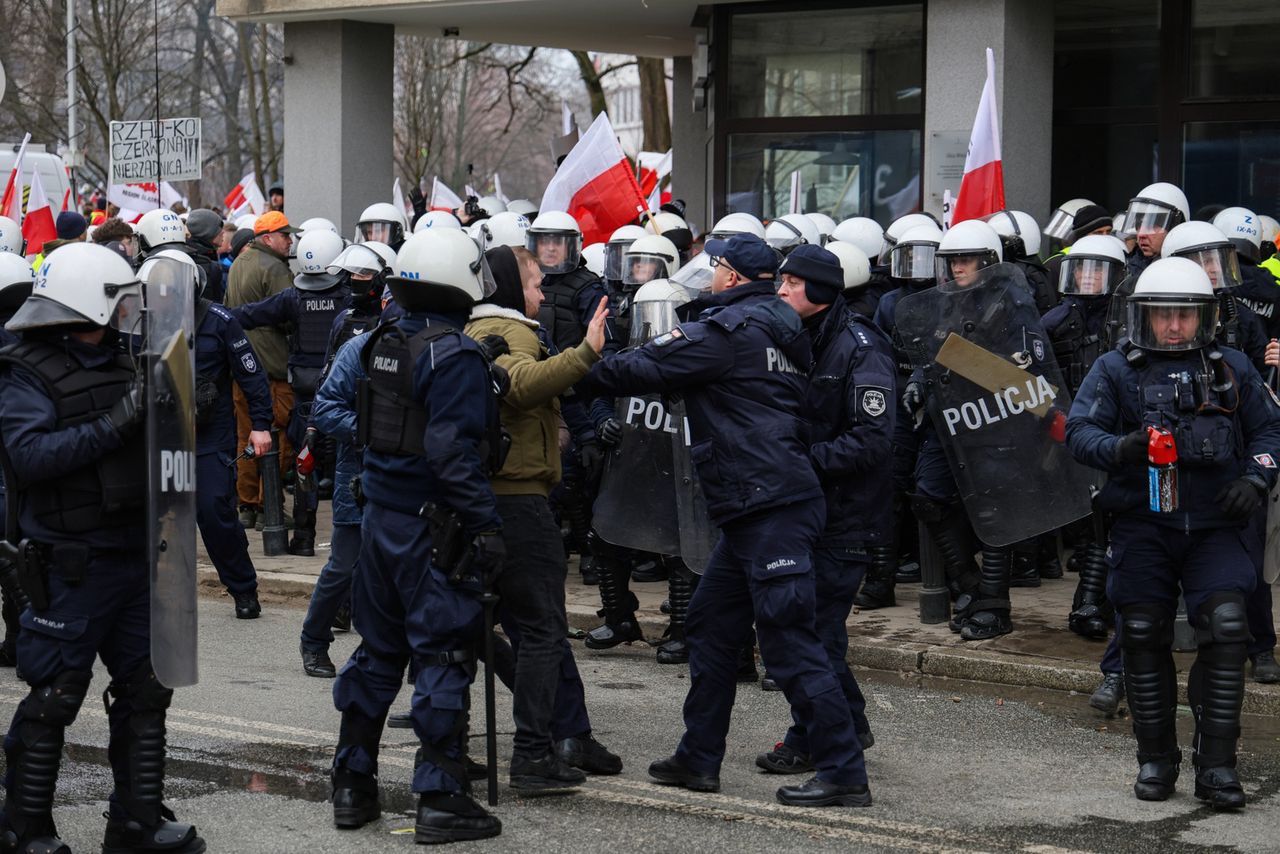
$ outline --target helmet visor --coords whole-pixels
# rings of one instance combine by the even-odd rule
[[[1202,348],[1211,344],[1215,337],[1218,307],[1216,300],[1153,296],[1146,298],[1129,297],[1127,308],[1129,336],[1135,345],[1146,350],[1166,352],[1176,352]]]
[[[771,226],[776,224],[777,228],[771,228],[770,233],[766,233],[766,242],[774,248],[785,253],[806,242],[800,231],[790,223],[777,219]]]
[[[561,232],[541,232],[527,231],[526,236],[526,246],[535,256],[542,271],[546,274],[559,274],[569,272],[578,266],[580,255],[580,237],[577,233]]]
[[[699,292],[710,288],[714,273],[710,265],[710,258],[703,253],[693,259],[682,267],[669,280],[693,292]]]
[[[1058,289],[1061,294],[1085,297],[1105,296],[1113,293],[1124,275],[1124,264],[1109,258],[1085,257],[1072,254],[1067,256],[1060,267]]]
[[[497,289],[496,282],[483,248],[477,244],[477,259],[472,265],[472,270],[479,275],[481,295],[481,300],[493,295]]]
[[[606,243],[604,259],[604,279],[615,282],[622,281],[624,270],[624,258],[627,249],[634,240],[628,239]]]
[[[1175,211],[1165,205],[1139,200],[1134,200],[1130,204],[1126,214],[1123,231],[1135,235],[1144,233],[1163,232],[1169,231],[1175,223]]]
[[[385,266],[381,257],[370,248],[359,244],[354,244],[345,248],[326,269],[327,273],[338,274],[345,271],[355,276],[370,277],[385,270]]]
[[[893,246],[888,258],[891,278],[926,280],[933,278],[936,247],[933,243],[910,243]]]
[[[987,251],[975,252],[959,252],[935,253],[936,282],[941,286],[957,289],[967,288],[980,280],[980,271],[998,262],[993,252]]]
[[[374,241],[389,244],[394,243],[394,224],[386,221],[372,221],[359,224],[359,237],[361,242],[368,241]]]
[[[666,277],[668,270],[668,259],[660,255],[646,253],[636,254],[628,253],[625,257],[625,262],[622,279],[623,284],[627,286],[637,286],[642,285],[656,278]]]
[[[1058,208],[1053,214],[1044,230],[1044,234],[1052,238],[1063,240],[1067,239],[1071,235],[1073,228],[1074,216]]]
[[[653,300],[633,303],[630,330],[630,345],[638,346],[673,329],[678,322],[676,314],[677,303],[668,301]]]
[[[1179,252],[1177,256],[1187,258],[1197,263],[1207,274],[1215,291],[1237,287],[1242,284],[1242,276],[1239,266],[1237,254],[1234,247],[1228,246],[1213,246]]]

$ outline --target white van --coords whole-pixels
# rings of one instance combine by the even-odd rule
[[[64,162],[57,154],[48,152],[43,144],[28,143],[24,158],[24,174],[20,177],[24,187],[29,187],[33,169],[38,169],[41,184],[55,214],[62,210],[64,199],[68,199],[68,209],[76,209],[75,200],[67,194],[70,189],[68,172]],[[0,143],[0,193],[12,170],[21,143]]]

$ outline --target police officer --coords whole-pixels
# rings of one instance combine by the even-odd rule
[[[166,209],[157,209],[144,214],[135,225],[134,230],[138,244],[137,263],[167,248],[184,249],[186,244],[186,229],[180,217],[175,213]]]
[[[1166,182],[1157,182],[1142,189],[1130,202],[1126,212],[1125,231],[1136,235],[1138,251],[1133,254],[1128,263],[1128,273],[1136,279],[1151,262],[1161,256],[1161,249],[1166,235],[1176,226],[1190,220],[1189,206],[1185,195],[1179,187]]]
[[[806,402],[811,421],[810,460],[822,484],[826,503],[826,522],[813,555],[817,597],[816,625],[831,666],[847,699],[860,743],[864,750],[874,742],[865,713],[865,699],[847,663],[848,635],[846,624],[869,560],[868,547],[892,538],[892,447],[895,389],[895,369],[891,342],[873,323],[849,309],[841,295],[845,281],[836,256],[825,248],[801,245],[789,254],[780,268],[782,283],[778,294],[800,314],[813,342],[814,362],[810,370]],[[810,770],[809,741],[804,718],[793,705],[795,723],[775,749],[757,757],[757,766],[774,773],[793,773]]]
[[[717,271],[701,321],[683,324],[638,349],[608,357],[593,367],[584,382],[612,394],[680,392],[686,405],[693,439],[692,454],[711,516],[722,532],[691,602],[687,623],[691,682],[684,708],[686,731],[673,757],[651,763],[649,773],[657,782],[716,792],[734,694],[739,653],[749,640],[753,616],[764,662],[806,724],[816,776],[804,785],[781,787],[776,795],[783,804],[868,806],[871,802],[862,755],[847,702],[815,627],[815,582],[811,554],[826,517],[821,485],[809,461],[804,400],[810,356],[808,339],[797,314],[774,294],[777,254],[759,238],[742,236],[708,243],[705,250],[717,259]]]
[[[316,514],[318,491],[312,472],[320,445],[318,432],[308,428],[312,404],[324,364],[330,333],[338,316],[349,306],[350,292],[347,274],[327,271],[344,247],[341,237],[325,229],[317,229],[304,234],[298,245],[298,258],[301,270],[292,287],[259,302],[238,306],[230,311],[246,330],[264,326],[286,327],[290,330],[288,372],[294,395],[294,406],[288,426],[288,441],[299,450],[294,491],[294,532],[289,545],[291,555],[314,556]]]
[[[357,222],[357,242],[373,241],[385,244],[398,252],[406,238],[407,226],[403,211],[399,210],[397,205],[383,202],[370,205],[362,212]]]
[[[416,665],[411,718],[421,744],[411,788],[419,794],[415,839],[424,843],[496,837],[502,824],[472,799],[462,758],[469,692],[476,670],[474,648],[482,635],[482,577],[501,562],[500,519],[489,480],[499,442],[497,401],[488,364],[478,345],[461,333],[472,304],[493,292],[492,279],[484,279],[482,250],[460,230],[431,230],[410,237],[398,255],[388,284],[403,315],[371,335],[361,351],[369,401],[357,429],[366,447],[361,483],[365,500],[361,554],[352,587],[353,622],[363,641],[334,682],[334,701],[343,716],[333,771],[335,825],[341,828],[360,827],[380,816],[377,780],[378,746],[389,707],[399,691],[406,665]]]
[[[234,482],[235,426],[230,384],[234,379],[247,398],[253,427],[248,440],[255,457],[270,451],[271,400],[266,375],[241,327],[227,308],[203,298],[203,272],[184,251],[167,248],[147,258],[138,274],[145,284],[157,261],[164,260],[180,263],[189,269],[195,284],[196,376],[197,477],[197,523],[209,557],[233,599],[237,619],[254,619],[260,616],[256,572],[248,551],[248,538],[236,515]]]
[[[1236,293],[1238,301],[1248,306],[1258,317],[1263,326],[1268,339],[1280,338],[1280,313],[1277,309],[1280,302],[1280,290],[1277,286],[1276,278],[1267,270],[1259,266],[1261,259],[1261,233],[1260,218],[1251,210],[1241,207],[1228,207],[1218,213],[1213,219],[1213,223],[1235,247],[1241,274],[1242,282]]]
[[[18,337],[3,327],[31,293],[34,277],[31,266],[21,256],[5,251],[0,251],[0,348],[18,342]],[[4,628],[4,639],[0,646],[0,667],[14,667],[18,658],[16,646],[19,627],[19,607],[14,594],[6,587],[0,587]],[[0,477],[0,518],[5,518],[6,505],[3,479]],[[9,532],[14,536],[16,541],[16,532]]]
[[[1134,792],[1140,800],[1165,800],[1173,793],[1181,761],[1176,729],[1177,685],[1171,650],[1177,596],[1183,595],[1200,650],[1189,677],[1189,699],[1196,725],[1194,741],[1195,795],[1216,808],[1240,808],[1246,801],[1235,766],[1248,632],[1244,601],[1256,584],[1256,570],[1241,531],[1275,482],[1280,442],[1280,410],[1245,355],[1213,343],[1218,303],[1207,274],[1189,259],[1155,260],[1141,276],[1128,303],[1129,345],[1103,355],[1094,365],[1072,407],[1066,430],[1068,447],[1077,460],[1109,474],[1099,501],[1115,513],[1108,555],[1108,594],[1120,613],[1125,680],[1140,766]],[[1159,441],[1147,428],[1167,430],[1176,450],[1177,484],[1148,494],[1148,445]]]
[[[112,326],[121,299],[138,293],[137,279],[127,263],[110,249],[89,243],[63,246],[42,265],[32,295],[6,325],[24,339],[2,351],[0,435],[16,476],[9,497],[18,501],[21,533],[35,543],[41,566],[25,572],[24,585],[33,605],[23,613],[18,652],[22,675],[32,691],[17,707],[5,744],[7,767],[2,837],[6,851],[68,851],[58,838],[51,812],[66,728],[75,720],[90,684],[95,657],[101,657],[108,670],[109,759],[115,782],[107,817],[103,851],[204,852],[205,844],[192,826],[177,823],[163,803],[165,714],[174,692],[160,684],[151,665],[149,575],[143,522],[147,483],[141,383]]]
[[[1002,210],[988,216],[985,220],[1000,235],[1003,245],[1003,260],[1018,265],[1031,288],[1037,307],[1043,314],[1056,304],[1058,293],[1044,264],[1040,262],[1041,231],[1034,218],[1026,212],[1014,210]]]

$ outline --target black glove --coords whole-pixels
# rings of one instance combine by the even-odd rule
[[[1215,499],[1225,515],[1232,519],[1245,519],[1257,508],[1267,491],[1265,485],[1254,476],[1246,475],[1234,480],[1221,489]]]
[[[474,566],[478,575],[483,583],[487,586],[495,580],[502,570],[506,555],[505,544],[499,531],[490,531],[477,534],[473,540],[474,558]]]
[[[493,383],[495,394],[500,398],[505,397],[510,390],[510,379],[508,371],[496,364],[490,364],[489,368]]]
[[[611,417],[603,420],[596,430],[598,436],[601,442],[610,446],[618,444],[622,437],[622,424],[615,418]]]
[[[419,187],[415,186],[409,191],[409,199],[415,212],[416,216],[421,216],[426,212],[427,206],[427,201]]]
[[[1129,433],[1122,437],[1116,447],[1115,456],[1117,462],[1133,464],[1144,463],[1148,461],[1148,453],[1149,437],[1147,429],[1143,428]]]
[[[920,383],[915,381],[910,381],[907,385],[902,397],[902,404],[904,408],[910,415],[914,416],[919,413],[923,406],[923,389]]]
[[[496,334],[491,334],[484,337],[478,341],[479,346],[488,360],[492,362],[498,357],[510,353],[509,345],[504,337]]]
[[[604,455],[599,443],[594,441],[582,442],[579,449],[579,460],[584,473],[583,477],[589,480],[598,469],[602,466]]]
[[[106,417],[113,430],[122,438],[126,438],[136,431],[143,424],[145,417],[145,406],[142,383],[135,379],[129,385],[124,395],[113,404]]]

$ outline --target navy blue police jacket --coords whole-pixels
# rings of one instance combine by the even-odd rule
[[[245,329],[253,329],[264,326],[292,326],[293,330],[289,337],[288,367],[292,376],[301,369],[318,375],[325,365],[328,338],[336,320],[349,307],[351,299],[350,286],[344,281],[324,291],[303,291],[296,287],[291,287],[260,301],[229,309]],[[317,314],[318,335],[311,336],[302,327],[303,315],[309,311]],[[315,302],[319,307],[308,305]]]
[[[478,343],[461,333],[468,315],[406,312],[393,322],[411,337],[430,324],[445,324],[458,331],[437,338],[424,349],[413,368],[413,399],[426,407],[428,416],[424,436],[427,457],[383,453],[366,448],[363,460],[362,490],[368,502],[409,514],[417,514],[427,500],[445,505],[459,514],[468,532],[497,531],[502,527],[487,475],[482,468],[481,447],[498,415],[497,400],[490,390],[490,374]]]
[[[825,547],[852,547],[876,544],[884,540],[892,525],[892,443],[897,395],[892,342],[869,320],[852,309],[839,297],[821,317],[813,338],[814,363],[810,372],[804,408],[811,420],[810,461],[822,485],[826,502],[827,520],[819,543]]]
[[[253,431],[271,430],[273,413],[268,378],[240,324],[224,305],[209,304],[197,328],[195,366],[197,376],[216,385],[219,393],[209,414],[201,413],[197,427],[197,454],[239,452],[244,449],[235,449],[236,428],[231,385],[233,378],[245,395]]]
[[[744,284],[708,298],[698,322],[685,323],[637,349],[614,355],[597,363],[578,386],[579,392],[613,394],[678,393],[686,402],[692,440],[691,453],[713,522],[722,525],[756,511],[820,497],[823,492],[809,459],[809,433],[804,410],[811,356],[809,340],[796,313],[776,296],[772,281]]]
[[[1244,521],[1227,518],[1221,511],[1217,497],[1222,488],[1240,476],[1254,476],[1269,489],[1275,484],[1280,453],[1280,406],[1244,353],[1225,347],[1219,349],[1234,380],[1234,388],[1204,405],[1194,398],[1195,372],[1203,370],[1201,351],[1170,354],[1147,352],[1145,362],[1136,366],[1125,357],[1129,345],[1107,352],[1095,361],[1071,407],[1066,426],[1067,448],[1078,462],[1108,473],[1108,480],[1097,500],[1100,508],[1184,531],[1244,525]],[[1146,426],[1163,426],[1174,433],[1178,454],[1179,505],[1173,513],[1151,511],[1148,498],[1148,464],[1117,462],[1116,447],[1125,435]]]

